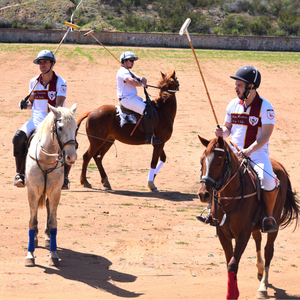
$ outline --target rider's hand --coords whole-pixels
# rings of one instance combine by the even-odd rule
[[[141,82],[143,87],[147,87],[147,79],[144,77],[143,76],[140,80],[140,82]]]
[[[223,128],[218,127],[215,129],[215,133],[216,137],[220,137],[218,136],[223,137]]]
[[[29,103],[30,103],[27,97],[25,98],[20,100],[19,104],[19,108],[22,109],[20,110],[27,109]]]

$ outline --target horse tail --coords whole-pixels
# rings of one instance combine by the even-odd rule
[[[298,225],[299,225],[298,220],[300,213],[300,204],[299,202],[295,197],[296,194],[292,191],[291,181],[290,183],[289,175],[283,166],[280,164],[284,171],[287,177],[287,184],[286,189],[287,187],[286,199],[280,219],[280,225],[282,229],[286,228],[289,225],[295,220],[295,225],[294,230],[296,229]]]
[[[79,116],[79,118],[77,120],[77,125],[78,129],[76,130],[78,130],[80,126],[82,121],[86,118],[88,117],[91,112],[92,111],[88,111]]]
[[[38,203],[38,207],[41,208],[43,208],[45,206],[46,200],[46,196],[44,192],[39,199]]]

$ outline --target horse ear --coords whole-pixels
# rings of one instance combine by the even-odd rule
[[[209,141],[205,139],[198,135],[198,137],[200,141],[203,145],[203,146],[207,147],[209,143]]]
[[[76,103],[74,104],[73,104],[70,110],[73,115],[75,114],[77,107],[77,103]]]
[[[165,78],[166,75],[165,74],[161,72],[162,77]]]
[[[177,77],[175,75],[175,70],[174,70],[171,76],[173,78]]]
[[[56,117],[56,119],[59,114],[59,111],[57,110],[58,109],[48,103],[48,107],[53,113]]]

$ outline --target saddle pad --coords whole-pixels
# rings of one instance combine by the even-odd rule
[[[136,117],[132,114],[127,114],[123,112],[122,111],[119,105],[116,105],[116,113],[117,115],[120,119],[120,127],[121,127],[125,124],[136,124],[137,122],[137,121]]]

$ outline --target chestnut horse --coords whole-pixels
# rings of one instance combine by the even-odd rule
[[[239,293],[237,282],[237,275],[239,262],[252,233],[256,245],[258,276],[260,282],[260,286],[258,290],[257,298],[267,298],[267,289],[270,263],[274,252],[274,242],[277,236],[278,232],[267,233],[267,242],[265,248],[265,262],[264,267],[261,252],[261,230],[262,220],[265,216],[262,199],[259,201],[259,194],[245,163],[245,160],[239,161],[237,156],[222,137],[216,138],[209,141],[199,136],[200,141],[206,148],[201,158],[201,181],[198,193],[201,202],[212,204],[211,211],[213,217],[213,221],[217,228],[218,237],[226,256],[228,276],[227,295],[227,299],[238,299]],[[280,184],[273,215],[277,223],[281,228],[285,228],[295,219],[295,229],[297,226],[300,207],[294,196],[288,174],[284,167],[278,162],[271,159],[273,169]],[[235,239],[235,247],[233,250],[232,239]]]
[[[134,129],[136,124],[126,124],[120,127],[120,118],[116,112],[116,107],[113,105],[103,105],[96,109],[82,114],[77,120],[78,130],[82,121],[86,118],[86,131],[90,144],[88,149],[83,156],[82,170],[80,180],[81,184],[87,187],[92,187],[86,178],[87,167],[92,157],[95,161],[101,176],[101,181],[106,190],[111,188],[107,175],[102,164],[102,161],[106,153],[110,148],[115,140],[132,145],[138,145],[145,144],[145,134],[138,128]],[[160,90],[159,97],[152,101],[158,114],[158,122],[154,130],[155,137],[162,142],[161,144],[153,145],[153,151],[151,163],[151,168],[155,170],[154,174],[156,175],[166,160],[166,155],[164,149],[164,145],[170,138],[172,134],[174,121],[176,114],[177,106],[175,92],[179,90],[179,83],[174,72],[167,74],[160,73],[162,76],[158,84]],[[148,186],[154,193],[159,191],[155,185],[153,179],[148,180]]]

